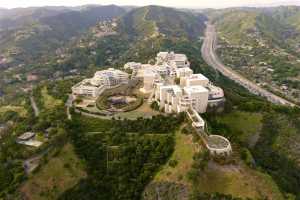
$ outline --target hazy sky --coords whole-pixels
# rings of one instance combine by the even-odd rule
[[[9,8],[21,7],[38,6],[43,6],[47,5],[52,6],[59,6],[63,5],[68,6],[75,6],[87,4],[103,4],[132,5],[142,6],[143,5],[159,5],[175,7],[201,8],[208,7],[215,8],[219,8],[237,6],[265,6],[288,5],[300,5],[300,0],[0,0],[0,7]]]

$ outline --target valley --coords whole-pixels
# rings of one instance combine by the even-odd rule
[[[295,106],[295,104],[286,100],[285,99],[270,92],[262,88],[256,84],[248,80],[242,76],[226,67],[223,63],[221,63],[215,53],[215,46],[217,46],[216,39],[217,38],[214,25],[208,24],[207,30],[206,33],[206,37],[203,44],[202,51],[202,57],[203,55],[205,61],[214,68],[219,71],[225,76],[233,80],[244,87],[251,92],[257,95],[262,96],[269,100],[271,102],[277,104],[287,105],[291,106]]]
[[[285,7],[287,8],[245,9],[226,9],[211,17],[216,26],[218,44],[214,45],[221,61],[231,68],[258,85],[258,86],[290,101],[297,104],[299,103],[299,57],[298,48],[296,44],[299,39],[299,33],[295,23],[290,23],[290,19],[296,17],[298,12],[297,7]],[[281,18],[283,14],[289,15],[286,19]]]

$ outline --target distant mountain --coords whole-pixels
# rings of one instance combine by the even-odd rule
[[[71,10],[66,7],[45,7],[37,8],[33,7],[31,8],[23,8],[7,9],[3,9],[0,13],[0,29],[10,29],[20,27],[26,24],[31,23],[40,19],[44,17],[47,17],[54,16],[65,11]]]
[[[119,6],[109,5],[111,6],[92,7],[88,7],[80,11],[74,11],[66,12],[59,14],[55,16],[47,17],[41,19],[40,22],[50,27],[51,30],[55,31],[59,35],[68,38],[75,36],[83,31],[88,29],[90,27],[95,26],[97,22],[106,20],[110,20],[114,18],[118,17],[124,14],[125,10]]]
[[[48,56],[54,53],[56,49],[62,46],[72,38],[78,36],[86,31],[91,27],[96,25],[98,21],[109,20],[121,16],[126,12],[124,8],[112,5],[107,6],[92,6],[79,9],[62,7],[52,7],[32,8],[7,10],[7,13],[2,16],[0,20],[0,55],[3,54],[7,56],[13,55],[13,59],[16,64],[21,63],[23,64],[30,63],[39,59],[44,56]]]
[[[172,8],[163,7],[157,6],[147,6],[145,7],[137,8],[128,13],[120,19],[121,28],[121,32],[124,32],[131,36],[135,36],[143,38],[148,37],[153,37],[157,36],[161,34],[166,35],[169,37],[179,37],[196,38],[203,34],[203,29],[204,31],[206,17],[201,14],[195,15],[191,13],[179,11]]]
[[[249,34],[253,36],[252,39],[259,38],[270,41],[270,42],[280,46],[285,47],[289,46],[295,50],[297,50],[298,46],[294,44],[299,41],[300,31],[300,7],[277,7],[275,8],[242,8],[228,9],[213,11],[209,13],[212,17],[214,22],[216,22],[219,30],[224,34],[225,34],[230,41],[236,44],[242,42],[246,42],[250,39]]]
[[[264,10],[262,11],[271,16],[275,19],[281,22],[281,23],[285,23],[291,26],[297,30],[298,31],[300,31],[300,7],[298,6],[282,6],[280,7],[270,8],[262,9]]]

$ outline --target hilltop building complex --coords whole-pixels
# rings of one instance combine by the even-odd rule
[[[131,62],[124,65],[124,68],[132,70],[132,78],[141,79],[144,83],[140,91],[147,94],[150,94],[149,99],[150,102],[156,101],[161,111],[168,113],[175,113],[186,112],[188,116],[192,121],[192,125],[200,135],[209,151],[214,155],[229,155],[232,151],[230,142],[224,137],[217,135],[208,135],[205,131],[205,122],[199,114],[207,111],[208,106],[216,106],[223,102],[224,102],[224,93],[222,89],[212,84],[207,77],[201,74],[194,74],[186,55],[182,54],[176,54],[173,52],[161,52],[157,54],[156,61],[154,65]]]
[[[185,111],[190,108],[194,109],[199,113],[205,113],[208,105],[212,106],[224,101],[224,93],[222,89],[213,85],[203,74],[194,74],[186,55],[182,54],[176,54],[173,52],[161,52],[157,54],[156,61],[154,65],[131,62],[124,65],[124,69],[131,69],[135,78],[139,78],[143,80],[144,86],[140,89],[144,93],[151,93],[150,97],[158,103],[160,107],[164,112],[169,113],[173,112],[177,113]]]
[[[192,122],[192,126],[197,130],[210,152],[219,155],[227,155],[231,153],[231,147],[229,141],[221,136],[212,136],[205,134],[205,122],[199,114],[206,112],[208,107],[217,106],[224,101],[224,93],[222,89],[212,84],[207,77],[202,74],[194,74],[186,55],[182,54],[177,54],[173,52],[158,52],[155,64],[146,64],[131,62],[125,64],[124,69],[131,74],[130,79],[128,73],[112,68],[96,72],[93,78],[85,79],[79,83],[72,87],[73,97],[84,96],[94,101],[107,89],[117,87],[123,84],[131,85],[131,82],[143,82],[143,86],[138,89],[148,97],[148,102],[151,104],[155,102],[158,104],[160,110],[166,113],[177,113],[186,112]],[[115,99],[122,97],[113,97]]]

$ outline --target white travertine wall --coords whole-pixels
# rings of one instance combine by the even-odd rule
[[[195,109],[197,112],[201,113],[205,113],[207,108],[208,100],[208,90],[205,88],[201,86],[193,86],[191,87],[184,87],[184,92],[187,97],[191,100],[191,107]]]
[[[225,141],[226,145],[225,145],[222,147],[212,147],[208,145],[210,144],[206,144],[206,146],[209,151],[212,155],[223,156],[227,156],[231,154],[232,152],[232,148],[229,140],[226,138],[222,136],[218,135],[211,135],[207,137],[214,137]]]
[[[180,85],[184,87],[187,86],[193,86],[200,85],[205,87],[206,86],[209,84],[209,79],[208,79],[204,76],[201,74],[192,74],[192,75],[185,77],[181,77],[180,80]]]

